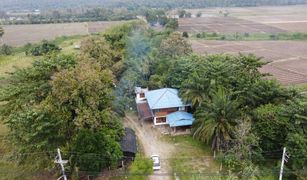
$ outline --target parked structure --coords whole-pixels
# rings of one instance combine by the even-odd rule
[[[168,125],[173,128],[184,126],[191,126],[194,120],[193,115],[189,113],[192,105],[183,103],[181,99],[178,95],[178,89],[166,88],[149,91],[147,88],[143,89],[138,86],[135,90],[137,107],[139,115],[139,119],[143,121],[144,120],[152,120],[155,125]]]
[[[136,155],[137,151],[137,142],[135,132],[130,128],[125,128],[125,133],[120,142],[121,147],[123,154],[124,157],[121,164],[123,164],[121,165],[127,164],[132,161],[133,161]]]

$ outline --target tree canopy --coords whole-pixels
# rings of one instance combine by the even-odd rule
[[[17,158],[20,162],[29,164],[34,168],[40,169],[49,168],[53,166],[51,159],[53,159],[56,148],[61,148],[65,157],[71,160],[69,165],[71,172],[77,167],[82,171],[93,171],[98,172],[105,168],[116,166],[118,160],[122,157],[121,149],[119,143],[120,138],[123,134],[122,124],[119,115],[113,111],[113,102],[114,98],[113,93],[115,78],[112,67],[118,60],[111,44],[102,38],[90,39],[83,41],[83,47],[78,57],[71,55],[64,55],[53,53],[47,55],[33,62],[32,67],[16,70],[8,80],[8,86],[1,90],[0,100],[5,103],[0,105],[1,114],[1,118],[10,129],[9,138],[14,146],[13,153],[22,154]],[[31,152],[41,152],[38,155]]]

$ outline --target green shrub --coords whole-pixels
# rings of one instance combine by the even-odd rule
[[[77,135],[75,140],[72,145],[72,149],[74,152],[78,152],[78,154],[75,154],[71,159],[72,164],[79,168],[81,172],[82,171],[86,171],[90,174],[94,175],[102,169],[109,167],[116,167],[117,163],[122,157],[122,152],[119,144],[115,138],[110,135],[115,133],[111,130],[102,129],[96,132],[86,129],[82,129]]]
[[[187,32],[183,32],[182,37],[188,38],[189,36]]]
[[[200,13],[199,11],[196,15],[197,17],[201,17],[202,15],[201,11]]]
[[[30,54],[34,56],[41,56],[47,54],[51,52],[58,52],[62,49],[60,48],[55,44],[47,41],[43,41],[42,43],[27,50],[26,53],[26,54]]]
[[[131,174],[131,177],[128,179],[137,180],[143,180],[147,179],[147,176],[153,173],[153,163],[151,159],[150,158],[146,158],[138,154],[137,155],[134,161],[129,168],[129,174]]]
[[[222,161],[225,166],[230,170],[232,171],[236,171],[240,169],[241,169],[241,163],[236,157],[234,154],[229,154],[225,155]]]
[[[176,30],[178,28],[179,24],[178,25],[178,20],[174,18],[170,18],[169,20],[168,18],[168,21],[165,26],[166,28]]]
[[[278,38],[279,37],[275,34],[271,34],[270,37],[272,40],[277,40]]]
[[[30,55],[30,51],[32,48],[33,47],[31,43],[27,43],[26,46],[25,44],[23,48],[26,55]]]
[[[2,45],[0,50],[0,54],[5,55],[11,55],[13,51],[13,48],[10,46],[5,44],[3,45]]]

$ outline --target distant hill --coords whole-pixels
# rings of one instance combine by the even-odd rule
[[[32,9],[48,9],[67,8],[90,7],[98,7],[96,6],[105,7],[118,7],[135,8],[139,7],[164,8],[195,8],[214,7],[237,6],[250,6],[273,5],[283,5],[306,4],[307,0],[0,0],[0,10],[9,10]]]

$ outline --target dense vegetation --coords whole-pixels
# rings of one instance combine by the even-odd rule
[[[6,80],[8,85],[1,89],[0,93],[1,109],[1,121],[9,127],[10,131],[8,138],[12,149],[11,159],[31,167],[32,171],[52,168],[54,164],[52,160],[55,156],[55,149],[61,147],[64,157],[70,160],[69,171],[73,173],[77,170],[84,173],[99,172],[105,168],[116,167],[118,162],[122,157],[122,152],[119,143],[120,138],[123,134],[121,118],[113,109],[113,97],[114,84],[121,71],[122,66],[118,65],[123,59],[123,47],[118,46],[120,39],[110,39],[113,35],[105,32],[104,36],[92,37],[83,40],[79,56],[71,55],[63,55],[57,51],[50,51],[33,63],[32,67],[18,70]],[[123,29],[122,38],[133,30],[133,23],[115,29]],[[49,42],[44,42],[36,47],[51,47]]]
[[[78,6],[84,6],[95,7],[99,6],[120,8],[123,7],[131,9],[136,9],[141,7],[160,8],[193,8],[214,7],[221,6],[219,7],[232,6],[249,6],[272,5],[281,5],[302,4],[307,3],[307,0],[195,0],[191,1],[183,0],[170,0],[166,1],[162,0],[155,0],[157,1],[147,0],[142,1],[134,0],[128,0],[126,1],[120,0],[67,0],[63,1],[59,0],[43,0],[39,1],[31,0],[17,0],[13,1],[9,0],[2,0],[0,5],[4,9],[37,9],[66,8],[70,8]]]
[[[129,10],[125,8],[117,9],[93,8],[82,9],[76,8],[77,9],[68,8],[70,9],[50,10],[45,10],[39,14],[35,14],[30,12],[23,13],[23,15],[11,15],[4,12],[0,14],[0,19],[5,19],[1,24],[39,24],[60,23],[82,22],[99,21],[110,21],[129,20],[136,19],[136,15],[142,13],[139,11]],[[10,17],[15,17],[11,20]]]
[[[226,55],[217,55],[201,56],[193,54],[190,46],[180,33],[175,32],[170,34],[165,33],[166,38],[160,41],[158,46],[151,46],[152,50],[141,64],[138,69],[139,80],[132,79],[137,85],[147,86],[151,89],[166,87],[179,88],[183,99],[193,104],[193,110],[196,121],[193,125],[193,137],[211,145],[212,151],[217,151],[223,163],[234,173],[238,176],[254,177],[262,174],[262,176],[271,175],[276,176],[278,172],[279,161],[283,146],[287,147],[291,158],[287,165],[286,176],[290,178],[305,176],[302,172],[306,165],[306,149],[307,145],[306,136],[306,107],[307,99],[294,90],[284,88],[277,81],[269,80],[257,70],[265,64],[260,59],[252,55],[240,55],[236,56]],[[272,168],[268,169],[259,165],[271,163]]]
[[[28,55],[39,56],[45,55],[51,53],[56,53],[60,51],[61,51],[61,47],[60,49],[56,44],[49,42],[45,40],[40,43],[40,44],[33,46],[31,44],[27,44],[25,47],[26,51],[24,52]]]
[[[69,160],[69,172],[96,173],[110,167],[115,167],[117,162],[122,156],[119,144],[119,140],[123,132],[121,118],[126,110],[134,107],[134,86],[143,86],[151,89],[170,87],[179,89],[183,100],[193,105],[192,110],[196,119],[193,125],[193,138],[210,145],[212,150],[216,152],[223,165],[235,176],[246,179],[269,175],[276,176],[278,172],[279,161],[282,148],[287,147],[290,158],[284,175],[289,178],[304,177],[303,171],[306,167],[307,143],[306,138],[307,98],[292,89],[287,89],[274,80],[269,80],[257,70],[264,65],[260,58],[250,55],[214,55],[202,56],[193,54],[191,46],[183,35],[172,28],[157,32],[140,23],[133,22],[115,27],[103,33],[82,40],[80,52],[76,55],[64,55],[57,51],[49,52],[34,62],[32,67],[18,70],[7,79],[8,85],[0,90],[0,118],[10,128],[9,139],[12,152],[10,160],[17,161],[22,165],[26,164],[37,170],[52,169],[55,149],[61,147],[64,157]],[[149,167],[150,161],[141,161],[138,157],[129,170],[133,173],[151,172]],[[153,20],[159,22],[163,16]]]

